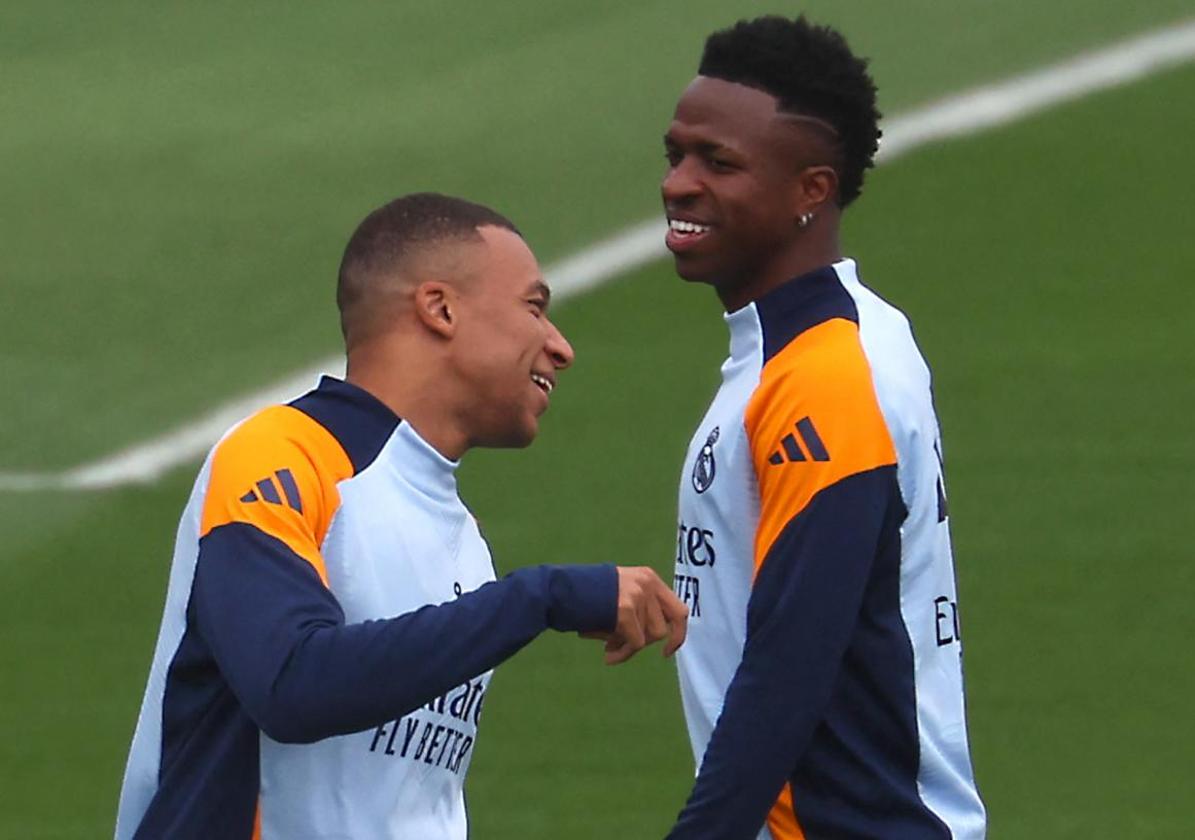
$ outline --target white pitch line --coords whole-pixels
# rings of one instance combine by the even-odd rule
[[[1080,54],[1060,63],[939,100],[929,105],[904,114],[886,125],[878,161],[887,162],[909,151],[934,142],[976,133],[1013,122],[1056,105],[1076,100],[1100,91],[1124,85],[1195,59],[1195,18],[1089,52]]]
[[[975,134],[1112,87],[1123,85],[1195,59],[1195,19],[1079,55],[1042,69],[941,99],[886,121],[878,163],[888,163],[913,150],[948,139]],[[322,372],[343,373],[343,358],[331,357],[260,390],[224,404],[180,428],[107,456],[63,471],[0,473],[0,491],[89,490],[152,482],[174,468],[201,457],[231,425],[264,406],[288,400],[312,387]],[[663,244],[665,225],[661,218],[653,218],[628,228],[545,269],[558,300],[584,292],[668,254]]]

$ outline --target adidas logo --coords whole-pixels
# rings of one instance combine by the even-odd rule
[[[830,457],[810,418],[806,416],[795,424],[796,433],[804,444],[805,450],[803,451],[794,434],[788,434],[781,440],[781,447],[767,459],[771,465],[781,465],[785,463],[802,462],[809,460],[820,462],[830,461]]]
[[[251,503],[261,500],[267,503],[281,505],[283,501],[279,491],[279,485],[285,497],[286,504],[298,513],[302,513],[302,507],[300,495],[292,473],[286,468],[276,471],[272,477],[268,476],[256,482],[255,489],[250,489],[247,493],[240,497],[240,502]]]

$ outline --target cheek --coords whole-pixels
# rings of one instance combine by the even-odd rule
[[[482,376],[490,380],[485,386],[492,388],[508,390],[529,381],[530,371],[537,353],[544,343],[539,324],[527,315],[528,324],[518,320],[495,326],[491,335],[492,341],[487,344],[480,359]]]
[[[769,196],[767,200],[761,200],[752,205],[747,223],[747,235],[752,243],[758,245],[773,244],[789,239],[794,232],[790,223],[786,205],[774,196]]]
[[[733,217],[734,225],[741,237],[753,239],[766,236],[775,227],[784,214],[784,205],[776,191],[759,186],[752,182],[726,196],[725,207]]]

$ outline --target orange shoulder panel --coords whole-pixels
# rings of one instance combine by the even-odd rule
[[[788,522],[804,509],[818,492],[849,476],[896,463],[895,447],[877,401],[869,364],[860,342],[857,325],[846,319],[830,319],[802,333],[763,366],[760,382],[748,403],[744,418],[759,488],[761,509],[754,549],[754,575],[758,575],[768,551]]]
[[[273,406],[247,419],[218,444],[212,463],[202,514],[200,536],[223,524],[247,523],[278,539],[313,566],[326,586],[327,572],[319,549],[339,503],[338,482],[353,475],[352,463],[338,441],[325,428],[299,410],[289,406]]]

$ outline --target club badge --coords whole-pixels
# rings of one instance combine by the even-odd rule
[[[713,483],[716,472],[716,465],[713,448],[719,437],[719,427],[715,427],[710,433],[700,451],[696,460],[692,473],[692,483],[697,493],[704,493]]]

